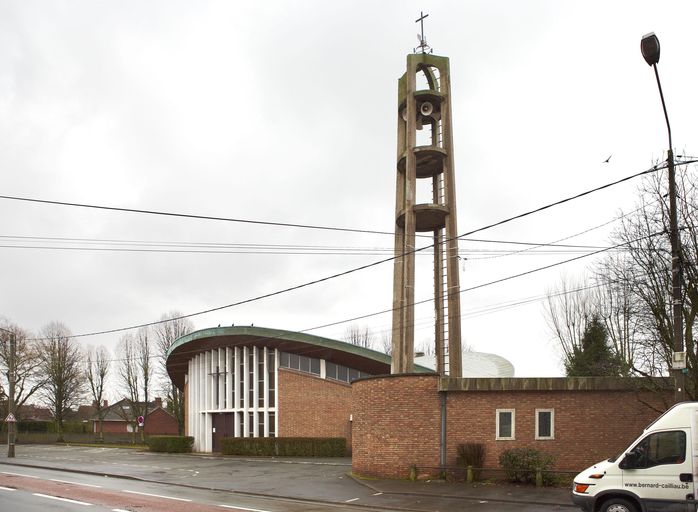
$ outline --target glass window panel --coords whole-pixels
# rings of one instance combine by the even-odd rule
[[[280,366],[283,367],[288,368],[290,364],[290,355],[287,353],[281,352],[280,355]]]
[[[276,436],[275,425],[275,413],[271,412],[270,412],[268,416],[269,420],[269,437],[274,437]]]
[[[337,378],[338,380],[348,382],[348,368],[344,366],[340,365],[338,365],[337,372]]]
[[[357,370],[353,369],[350,369],[348,370],[349,382],[351,382],[359,377],[359,373]]]
[[[337,379],[337,365],[333,363],[329,362],[326,362],[326,378]]]
[[[289,368],[295,369],[299,369],[299,356],[296,354],[290,354]]]
[[[320,360],[316,358],[312,358],[310,362],[311,362],[310,368],[310,372],[316,375],[320,375]]]
[[[552,411],[538,411],[538,437],[544,438],[548,438],[552,436]]]

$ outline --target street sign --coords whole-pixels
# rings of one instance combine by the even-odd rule
[[[15,414],[9,413],[7,417],[5,418],[5,422],[10,423],[16,423],[16,419],[14,415]]]

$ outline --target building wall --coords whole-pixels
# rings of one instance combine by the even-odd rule
[[[406,478],[412,465],[416,465],[420,473],[436,473],[440,464],[441,395],[446,397],[446,465],[456,465],[457,444],[472,442],[485,444],[485,468],[499,468],[498,458],[501,452],[509,448],[532,447],[556,456],[555,469],[577,471],[617,453],[628,446],[664,408],[668,395],[640,393],[628,386],[626,380],[607,387],[607,381],[557,379],[557,384],[567,385],[572,389],[531,389],[549,383],[544,379],[510,379],[509,385],[497,390],[450,390],[439,393],[439,378],[435,376],[397,375],[365,379],[354,382],[352,402],[353,424],[353,471],[366,476]],[[496,409],[513,409],[515,413],[515,435],[513,440],[496,440]],[[546,440],[535,440],[535,423],[536,409],[554,409],[554,438]],[[468,379],[486,386],[493,379]],[[643,401],[652,404],[655,409],[645,405]]]
[[[638,398],[655,403],[656,408],[662,408],[661,397],[647,394],[639,397],[635,391],[600,390],[596,391],[492,391],[488,392],[464,391],[449,392],[447,398],[447,465],[456,465],[457,444],[468,442],[485,444],[485,467],[497,469],[500,453],[510,448],[533,448],[554,455],[556,459],[555,468],[561,470],[580,471],[594,463],[617,454],[628,446],[659,413],[640,402]],[[515,410],[515,440],[496,440],[496,412],[498,408]],[[536,409],[552,409],[554,413],[553,439],[536,440],[535,435]]]
[[[317,377],[310,374],[282,368],[278,372],[279,383],[278,392],[279,437],[346,437],[349,448],[351,444],[351,398],[352,390],[351,385],[346,383]]]
[[[148,414],[144,427],[146,434],[153,435],[178,435],[178,427],[176,418],[163,409],[159,407]]]
[[[353,443],[352,462],[353,471],[362,475],[395,478],[405,478],[409,476],[411,464],[420,467],[439,466],[439,444],[441,424],[440,405],[437,390],[439,378],[435,375],[396,375],[359,380],[352,384]]]

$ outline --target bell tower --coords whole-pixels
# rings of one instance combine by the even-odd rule
[[[394,282],[393,287],[392,358],[391,373],[408,373],[414,371],[414,334],[415,264],[416,233],[430,233],[433,238],[433,284],[434,296],[436,372],[444,376],[461,377],[461,336],[456,201],[453,155],[450,75],[448,58],[432,55],[423,35],[423,21],[426,15],[422,15],[417,21],[422,23],[422,35],[418,36],[420,43],[414,54],[408,55],[406,72],[398,81],[397,124],[397,143]],[[419,191],[430,189],[423,197],[417,197]]]

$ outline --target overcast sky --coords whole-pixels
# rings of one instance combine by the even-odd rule
[[[426,11],[425,35],[435,54],[450,57],[459,234],[640,172],[666,156],[667,135],[655,77],[640,55],[641,35],[654,30],[661,42],[660,72],[677,152],[698,155],[697,35],[698,4],[694,1],[351,1],[258,2],[190,1],[0,1],[0,195],[56,201],[242,219],[392,232],[394,223],[397,82],[417,41],[419,12]],[[35,333],[51,320],[63,322],[77,335],[153,322],[172,309],[188,314],[246,300],[337,274],[391,256],[392,234],[365,234],[144,215],[0,199],[0,316]],[[542,297],[563,275],[579,276],[591,258],[462,294],[464,342],[476,350],[501,354],[514,364],[517,376],[562,376],[559,353],[544,320]],[[235,324],[295,330],[341,339],[350,323],[368,326],[379,338],[390,331],[390,313],[314,329],[392,308],[392,263],[385,263],[301,289],[191,318],[197,328]],[[634,209],[638,179],[474,236],[482,240],[549,243],[605,224],[565,243],[605,247],[616,216]],[[510,254],[521,246],[461,241],[461,286],[465,289],[578,256],[579,252],[544,251]],[[431,305],[417,309],[417,344],[433,338]],[[416,300],[432,296],[427,257],[423,257]],[[114,347],[123,333],[80,337],[79,344]]]

